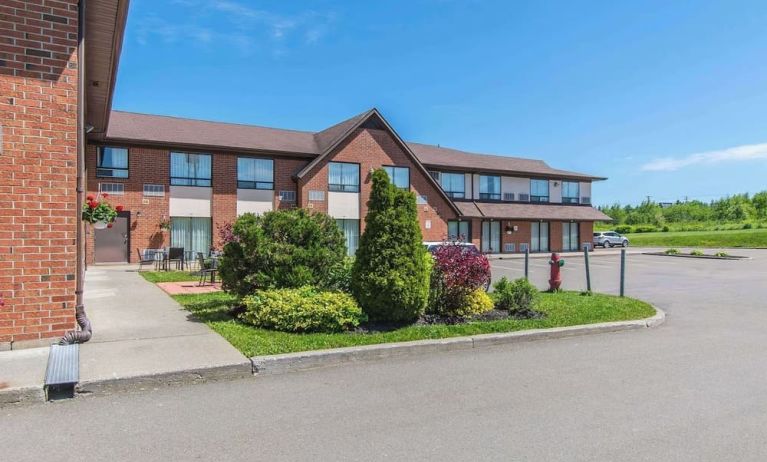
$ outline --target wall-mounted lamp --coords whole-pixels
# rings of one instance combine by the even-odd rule
[[[558,187],[559,186],[559,182],[558,181],[554,181],[554,187]]]
[[[95,128],[94,126],[90,124],[86,124],[85,128],[85,132],[86,134],[91,133],[94,129]]]
[[[142,212],[141,211],[137,211],[136,214],[136,218],[138,218],[142,216]]]

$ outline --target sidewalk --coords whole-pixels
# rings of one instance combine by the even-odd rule
[[[92,340],[80,346],[80,389],[87,392],[100,391],[144,385],[151,386],[176,381],[200,380],[252,375],[251,361],[204,324],[196,321],[179,305],[159,288],[143,279],[133,266],[116,266],[91,266],[86,273],[84,302],[94,330]],[[25,397],[37,389],[40,397],[47,362],[48,348],[0,352],[0,382],[6,382],[6,388],[0,391],[0,395],[10,395],[9,391],[26,389]]]

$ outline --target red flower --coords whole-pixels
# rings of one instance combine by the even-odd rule
[[[92,201],[88,202],[88,204],[91,209],[95,209],[98,205],[98,203],[94,201]]]
[[[113,222],[112,224],[111,222],[107,224],[107,228],[112,228],[113,226]]]
[[[86,196],[86,200],[89,202],[94,201],[92,200],[96,200],[95,199],[94,195],[90,194]]]
[[[106,193],[102,193],[102,197],[105,198],[107,198],[109,195]]]
[[[124,209],[123,205],[117,205],[115,208],[116,211],[118,212],[122,212]]]

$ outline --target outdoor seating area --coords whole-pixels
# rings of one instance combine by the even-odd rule
[[[196,279],[198,287],[209,286],[213,287],[217,286],[216,279],[220,257],[220,253],[212,250],[206,255],[202,252],[188,251],[181,247],[168,247],[170,248],[142,249],[137,249],[139,268],[139,272],[146,267],[156,273],[167,274],[172,278],[178,277],[173,273],[187,273],[182,279],[191,281]]]

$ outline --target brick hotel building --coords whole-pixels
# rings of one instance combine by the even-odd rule
[[[239,214],[297,207],[324,212],[335,218],[345,235],[351,254],[363,229],[372,169],[385,167],[396,185],[416,193],[423,239],[436,242],[462,234],[485,252],[500,253],[575,250],[591,243],[593,221],[610,219],[591,206],[591,183],[605,178],[552,168],[541,160],[486,155],[403,141],[378,111],[372,109],[319,132],[311,132],[112,111],[111,102],[128,4],[127,0],[4,0],[0,6],[0,201],[0,343],[0,349],[41,345],[75,327],[75,309],[82,304],[82,281],[86,264],[135,262],[141,249],[171,246],[204,252],[219,245],[217,227],[234,221]],[[86,193],[107,193],[125,207],[112,228],[97,231],[82,224],[79,211]]]

